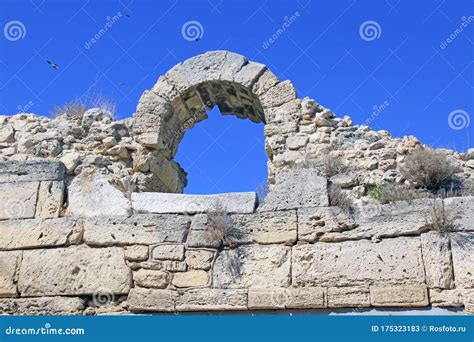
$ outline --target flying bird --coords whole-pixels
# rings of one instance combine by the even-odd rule
[[[124,13],[124,17],[125,16],[129,18],[130,18],[130,15],[126,13]]]
[[[47,63],[54,69],[58,69],[59,67],[59,65],[49,60],[46,60]]]

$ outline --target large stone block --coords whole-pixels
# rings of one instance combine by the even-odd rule
[[[462,306],[469,301],[469,297],[470,298],[474,299],[474,289],[451,289],[447,290],[443,289],[429,289],[430,302],[432,306],[451,307],[457,307]]]
[[[40,219],[14,220],[0,221],[0,250],[8,250],[59,246],[63,246],[70,242],[75,242],[68,239],[73,236],[76,228],[76,219],[70,218],[59,218],[57,219],[50,219],[46,220]]]
[[[94,295],[99,293],[116,294],[127,294],[131,284],[131,270],[125,265],[123,249],[119,248],[100,248],[96,249],[83,246],[75,246],[67,248],[24,251],[21,264],[18,286],[21,296],[79,295]]]
[[[176,308],[177,311],[204,311],[227,310],[247,310],[247,290],[239,289],[194,289],[185,292],[177,299]]]
[[[296,97],[296,92],[292,82],[287,80],[276,84],[266,91],[266,92],[259,96],[260,101],[263,107],[276,107],[295,99]]]
[[[258,211],[269,211],[288,210],[308,207],[329,206],[327,187],[327,181],[326,177],[321,176],[319,171],[314,169],[291,169],[289,170],[280,172],[276,174],[276,184],[270,190],[263,203],[258,209]]]
[[[284,211],[278,212],[237,215],[232,215],[232,229],[235,231],[233,241],[240,243],[278,244],[276,243],[293,244],[297,238],[297,220],[295,211]]]
[[[417,284],[419,285],[405,285],[383,286],[370,286],[370,298],[372,306],[396,307],[398,306],[402,307],[413,306],[427,306],[429,303],[427,289],[425,285]]]
[[[356,225],[351,229],[338,232],[328,232],[321,236],[320,240],[330,242],[352,240],[377,238],[394,237],[410,235],[417,235],[428,230],[429,226],[428,218],[430,217],[433,204],[432,200],[421,199],[412,201],[401,201],[383,205],[376,205],[360,206],[355,208],[353,215]]]
[[[131,288],[127,301],[128,309],[133,312],[145,312],[149,311],[158,312],[171,312],[175,310],[175,304],[178,297],[179,296],[177,291],[157,289]]]
[[[328,288],[327,293],[328,307],[333,308],[339,308],[343,307],[347,308],[360,307],[369,307],[370,305],[369,286],[349,286],[347,287],[332,287]]]
[[[0,162],[0,183],[23,182],[50,181],[63,180],[65,172],[64,166],[61,162],[44,160],[31,160],[29,161],[10,161]]]
[[[168,215],[135,215],[131,217],[114,217],[92,218],[87,219],[84,224],[84,240],[86,244],[99,246],[126,245],[140,244],[147,245],[166,242],[174,242],[179,243],[184,242],[187,231],[190,225],[190,218],[186,216]]]
[[[64,196],[65,186],[63,181],[45,181],[40,183],[37,203],[35,217],[40,218],[55,218],[59,217],[60,213],[63,208],[63,204]]]
[[[39,182],[24,182],[22,183],[0,183],[0,220],[9,219],[28,218],[32,218],[35,216],[39,185]]]
[[[286,289],[287,295],[287,301],[286,308],[299,308],[304,309],[317,308],[321,308],[326,307],[325,298],[325,292],[323,288],[317,287],[313,287],[310,286],[298,288],[294,287]]]
[[[454,270],[454,276],[456,288],[474,288],[474,233],[470,232],[463,233],[450,233],[453,266]]]
[[[37,298],[26,298],[4,299],[0,299],[0,315],[29,315],[27,316],[38,315],[44,316],[47,315],[81,315],[85,307],[84,301],[80,298],[58,297],[39,297]]]
[[[379,243],[374,243],[366,240],[335,243],[319,243],[304,245],[297,245],[292,248],[292,272],[293,286],[353,286],[357,285],[384,284],[423,283],[425,279],[421,253],[420,239],[416,237],[411,238],[401,238],[384,240]]]
[[[421,235],[423,260],[426,274],[426,281],[429,288],[439,288],[448,289],[454,287],[454,279],[453,268],[451,258],[450,242],[448,236],[435,232],[429,232]]]
[[[0,252],[0,297],[15,297],[17,288],[16,283],[16,279],[17,269],[21,260],[21,252]]]
[[[82,175],[74,179],[68,189],[68,206],[67,211],[69,215],[74,216],[89,217],[114,215],[121,216],[129,215],[131,211],[131,204],[129,199],[119,190],[110,184],[106,178],[97,174],[93,175]]]
[[[266,246],[258,245],[248,245],[239,247],[235,249],[224,250],[217,257],[213,270],[213,286],[225,288],[240,288],[253,286],[268,287],[289,287],[290,281],[291,247],[279,245],[270,245]]]
[[[152,252],[152,258],[156,260],[173,260],[180,261],[184,260],[185,254],[185,248],[183,244],[162,244],[153,247]]]
[[[214,195],[190,195],[166,193],[132,193],[132,206],[135,211],[139,213],[170,213],[189,214],[211,212],[218,210],[224,211],[228,213],[253,213],[257,202],[256,194],[252,192],[244,193],[230,193]]]
[[[467,196],[465,197],[456,197],[448,198],[444,200],[445,204],[445,209],[448,214],[453,221],[454,227],[455,230],[464,231],[474,231],[474,196]]]

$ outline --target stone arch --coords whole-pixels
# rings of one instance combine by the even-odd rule
[[[258,123],[262,122],[266,125],[265,132],[270,182],[273,178],[274,172],[273,158],[275,153],[267,139],[277,133],[297,131],[301,101],[297,99],[296,92],[290,80],[281,82],[265,65],[247,60],[244,56],[226,51],[211,51],[191,58],[175,66],[159,79],[152,89],[143,93],[133,119],[133,133],[135,141],[141,146],[134,160],[134,169],[137,175],[139,191],[182,192],[186,184],[186,173],[173,159],[186,130],[193,127],[197,123],[208,117],[206,111],[217,105],[222,115],[233,114],[242,119],[246,118]]]

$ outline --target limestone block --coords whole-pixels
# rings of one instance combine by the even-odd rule
[[[439,288],[448,289],[454,287],[454,279],[453,268],[451,260],[451,255],[450,244],[448,236],[435,232],[429,232],[421,235],[421,239],[423,259],[425,269],[427,286],[430,288]]]
[[[258,211],[269,211],[288,210],[309,207],[328,206],[327,180],[315,169],[290,169],[290,170],[279,172],[276,176],[276,184],[270,190],[263,203],[258,209]]]
[[[339,233],[354,229],[357,227],[352,217],[338,207],[318,207],[314,208],[306,208],[298,209],[298,240],[308,242],[313,242],[319,239],[324,239],[327,233]]]
[[[289,308],[302,308],[300,309],[321,308],[326,307],[325,298],[325,292],[323,288],[317,287],[306,287],[296,288],[292,287],[287,289],[287,302],[286,307]]]
[[[265,212],[253,214],[236,215],[232,215],[232,229],[236,231],[232,240],[238,243],[248,243],[271,244],[278,243],[291,244],[295,243],[297,236],[297,220],[295,211],[282,211],[280,212],[273,212],[269,213]]]
[[[76,219],[70,218],[59,218],[57,219],[38,219],[16,220],[0,221],[0,250],[7,250],[48,247],[59,246],[63,246],[70,242],[69,237],[72,236],[76,228]]]
[[[213,195],[190,195],[166,193],[132,193],[132,206],[135,211],[139,213],[171,213],[188,214],[210,212],[214,211],[219,207],[224,211],[230,213],[252,213],[257,203],[256,193],[250,192],[244,193],[232,193]]]
[[[72,297],[40,297],[36,298],[26,298],[4,299],[0,299],[0,314],[5,315],[29,315],[27,316],[40,315],[42,316],[47,315],[81,315],[85,307],[84,301],[80,298]]]
[[[454,276],[456,288],[474,288],[474,233],[470,232],[463,233],[450,233],[452,258],[454,271]]]
[[[223,251],[219,254],[215,262],[213,270],[213,286],[225,288],[239,288],[252,286],[271,287],[287,287],[290,283],[291,248],[280,245],[270,245],[266,246],[260,245],[249,245],[247,246],[241,246],[237,248]]]
[[[64,194],[65,186],[63,181],[45,181],[40,183],[37,202],[36,209],[35,217],[40,218],[56,218],[60,216],[60,213],[63,207]]]
[[[127,294],[130,288],[131,278],[130,269],[125,265],[123,249],[114,247],[94,249],[84,246],[74,246],[66,248],[35,250],[29,250],[24,252],[19,275],[18,289],[22,296],[76,295],[92,295],[104,292],[110,294]]]
[[[258,96],[262,95],[263,94],[278,83],[278,79],[269,69],[265,70],[252,87],[252,92]]]
[[[22,252],[0,252],[0,297],[15,297],[17,288],[16,281],[17,270],[19,265],[21,261]]]
[[[210,232],[206,230],[190,230],[187,239],[186,243],[187,247],[196,248],[216,248],[221,247],[222,241],[218,239]]]
[[[248,290],[248,310],[263,309],[285,309],[286,305],[288,301],[288,295],[285,288],[278,287],[276,288],[266,288],[250,287]]]
[[[453,307],[463,306],[470,298],[474,298],[474,289],[448,289],[450,290],[442,289],[429,289],[430,302],[432,306]]]
[[[59,180],[63,180],[65,171],[64,165],[60,162],[56,161],[40,160],[30,160],[28,161],[10,161],[0,162],[0,183],[23,182],[50,181]]]
[[[152,258],[155,260],[173,260],[180,261],[184,260],[185,248],[183,244],[164,244],[162,245],[158,245],[152,248]]]
[[[247,87],[251,88],[253,85],[264,72],[266,70],[266,66],[260,63],[253,62],[249,62],[242,67],[242,69],[235,74],[234,79],[235,82]]]
[[[135,215],[131,217],[107,217],[89,218],[84,221],[84,240],[86,244],[97,246],[108,246],[117,245],[121,246],[139,244],[147,245],[166,242],[183,243],[190,224],[190,218],[185,216],[169,215]]]
[[[296,136],[292,136],[288,137],[287,141],[287,145],[288,149],[293,150],[298,150],[304,148],[308,142],[309,138],[307,135],[294,135]]]
[[[169,273],[161,270],[156,270],[140,269],[140,270],[133,272],[133,279],[135,286],[138,286],[148,288],[155,288],[162,289],[167,287],[170,282],[171,277]]]
[[[75,169],[79,164],[81,160],[81,156],[80,153],[76,152],[72,152],[66,154],[60,158],[60,160],[64,165],[67,173],[69,174],[73,174]]]
[[[427,289],[425,285],[417,284],[419,285],[405,285],[383,286],[370,286],[370,298],[372,306],[386,306],[384,307],[399,306],[405,307],[412,306],[427,306],[429,303]]]
[[[321,240],[330,242],[350,240],[378,238],[403,236],[408,235],[418,235],[426,231],[430,228],[428,218],[430,217],[433,204],[432,199],[421,199],[410,201],[400,201],[382,205],[367,205],[355,207],[353,214],[354,219],[357,226],[353,229],[340,232],[332,232],[324,234]]]
[[[161,270],[171,272],[184,272],[187,268],[187,264],[183,261],[159,260],[150,260],[152,261],[138,262],[127,262],[127,265],[133,270],[139,269],[141,268],[146,269]]]
[[[423,283],[425,279],[421,253],[421,246],[419,237],[411,238],[400,238],[383,240],[379,243],[374,243],[366,240],[331,243],[318,242],[314,244],[297,245],[292,248],[292,286],[350,286],[374,284],[386,284]]]
[[[328,307],[333,308],[337,308],[344,307],[348,308],[359,307],[370,307],[369,287],[363,286],[348,286],[346,287],[328,287],[327,293]]]
[[[259,96],[260,102],[264,108],[269,107],[276,107],[296,99],[296,92],[293,85],[290,81],[284,81],[275,85],[268,90],[263,94]]]
[[[266,138],[267,137],[269,137],[277,135],[282,135],[294,132],[296,132],[298,128],[298,125],[296,121],[286,121],[288,122],[278,123],[267,123],[264,129]]]
[[[461,231],[474,231],[474,196],[468,196],[464,197],[454,197],[448,198],[444,200],[446,213],[449,213],[451,219],[453,219],[454,229]]]
[[[0,220],[8,219],[31,218],[35,216],[37,198],[38,196],[39,182],[23,182],[21,183],[0,183]]]
[[[148,311],[163,312],[169,312],[175,310],[175,303],[178,297],[178,292],[170,290],[135,288],[131,288],[127,301],[128,309],[133,312],[144,312]]]
[[[185,259],[186,263],[190,269],[205,270],[207,271],[211,268],[215,253],[212,251],[200,249],[188,249],[185,254]]]
[[[179,272],[174,274],[172,282],[173,285],[179,288],[188,287],[199,287],[208,285],[209,279],[208,272],[201,270],[190,270],[186,272]]]
[[[74,179],[68,189],[68,204],[67,213],[72,216],[76,216],[89,217],[114,215],[121,216],[129,215],[131,210],[131,204],[129,199],[120,191],[111,185],[105,177],[96,175],[82,175]]]
[[[135,245],[131,246],[125,246],[124,249],[125,260],[136,261],[143,261],[148,259],[149,251],[149,250],[148,246],[138,245]]]
[[[199,311],[232,310],[247,310],[247,290],[239,289],[194,289],[185,292],[178,299],[176,305],[176,311]]]

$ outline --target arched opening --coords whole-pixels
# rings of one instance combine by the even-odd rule
[[[301,100],[297,100],[294,86],[288,81],[281,82],[262,64],[248,61],[245,57],[226,51],[213,51],[189,59],[177,65],[160,78],[154,87],[142,95],[135,114],[133,124],[134,138],[141,146],[134,159],[134,169],[138,183],[138,190],[148,192],[174,192],[181,193],[188,183],[186,170],[174,160],[185,132],[208,117],[207,112],[218,109],[222,115],[232,114],[242,119],[265,125],[265,132],[261,131],[261,139],[265,139],[265,151],[267,155],[268,179],[271,184],[275,171],[274,158],[285,151],[286,136],[297,133],[297,125],[300,115]],[[288,156],[283,156],[280,163],[283,165]]]
[[[264,147],[264,123],[254,123],[249,120],[241,120],[232,115],[224,115],[215,107],[207,113],[208,118],[199,123],[192,129],[186,132],[180,144],[175,159],[187,173],[188,183],[183,192],[189,194],[205,194],[250,191],[255,191],[259,185],[267,180],[267,157]]]

